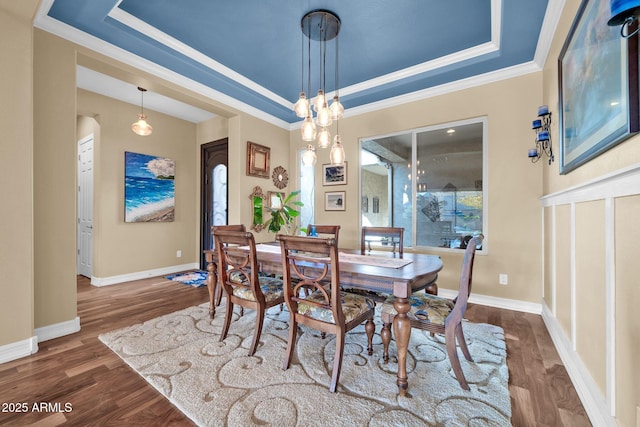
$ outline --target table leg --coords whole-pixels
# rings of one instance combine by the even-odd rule
[[[208,273],[207,275],[206,284],[208,289],[210,306],[209,305],[209,310],[210,318],[213,319],[215,315],[215,308],[219,303],[219,298],[216,298],[219,291],[217,284],[217,276],[215,271],[217,267],[215,262],[207,262],[207,269]]]
[[[407,396],[408,381],[407,377],[406,364],[407,355],[411,332],[411,324],[407,314],[410,309],[410,305],[407,298],[396,298],[394,302],[394,307],[397,312],[393,322],[395,340],[396,340],[398,364],[397,384],[400,396]]]

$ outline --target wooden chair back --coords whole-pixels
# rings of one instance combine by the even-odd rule
[[[367,250],[370,252],[372,242],[382,241],[387,238],[388,244],[392,246],[392,251],[395,253],[397,246],[398,253],[401,259],[403,256],[403,248],[404,228],[400,227],[365,227],[362,227],[361,236],[361,254],[365,254]]]
[[[365,330],[368,341],[367,351],[370,356],[373,352],[372,343],[374,332],[373,320],[375,303],[361,296],[342,291],[340,285],[340,272],[337,243],[336,238],[276,235],[281,245],[283,269],[283,282],[285,301],[290,313],[289,335],[287,353],[283,367],[287,370],[292,359],[299,323],[324,333],[336,334],[336,344],[330,388],[330,392],[335,392],[338,384],[345,342],[345,333],[366,321]],[[343,309],[343,302],[349,311],[345,313]]]
[[[235,231],[246,232],[246,228],[244,224],[236,224],[232,225],[215,225],[211,227],[212,249],[214,252],[207,266],[208,275],[207,282],[207,286],[209,294],[210,306],[209,310],[211,319],[215,318],[215,308],[220,305],[222,296],[222,285],[218,283],[217,260],[217,250],[216,252],[214,233],[216,231]]]
[[[216,229],[214,235],[216,250],[218,254],[218,274],[219,280],[228,295],[233,295],[233,287],[246,287],[250,288],[257,301],[265,302],[259,285],[258,274],[258,268],[255,239],[251,232],[241,231],[231,231]],[[230,280],[231,275],[235,276],[236,280]],[[239,248],[248,246],[248,250]],[[226,227],[224,226],[213,226],[216,227]],[[238,278],[243,278],[243,280],[238,280]]]
[[[469,361],[473,361],[466,343],[462,327],[462,321],[466,311],[472,283],[472,277],[476,248],[481,245],[484,236],[480,235],[469,240],[464,254],[457,297],[453,301],[440,297],[416,293],[412,294],[411,310],[423,311],[428,313],[426,319],[413,316],[409,318],[412,329],[418,329],[440,334],[444,334],[447,353],[455,375],[461,387],[466,390],[470,389],[461,367],[457,351],[456,340],[465,358]],[[381,319],[383,323],[381,334],[383,345],[383,362],[388,362],[388,350],[391,337],[391,324],[395,316],[395,309],[386,302],[381,309]],[[441,317],[447,313],[443,323]],[[433,308],[433,313],[428,312],[429,308]],[[434,319],[431,319],[431,314],[434,314]]]

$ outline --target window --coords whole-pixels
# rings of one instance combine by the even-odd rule
[[[361,140],[361,226],[392,226],[405,228],[405,246],[419,247],[464,248],[465,237],[481,234],[486,227],[486,193],[483,186],[485,180],[486,118],[479,118],[412,130],[397,134],[380,136]]]
[[[305,228],[309,224],[314,224],[314,196],[315,180],[314,176],[315,172],[315,166],[307,167],[302,163],[302,155],[307,149],[299,151],[299,157],[300,183],[300,193],[299,200],[305,205],[300,208],[300,227]]]

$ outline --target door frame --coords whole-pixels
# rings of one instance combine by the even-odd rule
[[[203,251],[207,248],[210,237],[210,226],[207,225],[212,223],[213,219],[209,216],[208,196],[210,194],[213,183],[209,182],[210,175],[207,172],[207,152],[216,149],[224,149],[226,154],[225,159],[225,163],[228,171],[228,138],[223,138],[218,140],[201,145],[200,154],[200,184],[201,182],[200,199],[200,254],[199,261],[201,269],[206,269],[206,260]],[[228,191],[227,193],[227,207],[228,205]],[[228,210],[226,221],[228,224]]]

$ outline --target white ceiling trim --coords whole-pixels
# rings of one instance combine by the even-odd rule
[[[359,83],[338,89],[343,96],[370,90],[374,88],[406,78],[461,62],[500,50],[502,5],[502,0],[491,0],[491,41],[448,55]],[[292,109],[294,103],[281,97],[241,74],[227,67],[204,54],[117,7],[124,0],[119,0],[108,16],[137,31],[207,67],[231,79],[245,87],[262,95],[287,108]],[[334,93],[327,93],[327,97],[332,97]]]
[[[448,55],[391,73],[340,89],[341,96],[355,94],[373,88],[422,73],[435,70],[446,66],[451,65],[489,53],[497,51],[498,47],[492,42],[488,42],[483,44]]]
[[[41,7],[36,14],[34,21],[36,27],[111,58],[124,63],[160,78],[171,82],[223,104],[233,109],[244,112],[267,122],[285,129],[289,128],[289,123],[209,87],[194,81],[113,45],[52,18],[47,15],[54,0],[42,0]]]
[[[164,80],[170,81],[182,87],[224,104],[231,108],[238,110],[281,128],[291,130],[300,128],[301,122],[289,123],[217,91],[115,46],[46,15],[53,4],[53,0],[43,0],[34,20],[34,26],[104,55],[113,59],[130,65]],[[355,116],[399,105],[449,93],[527,74],[541,71],[542,65],[535,61],[480,75],[376,102],[346,110],[345,117]],[[565,0],[549,0],[549,5],[554,4],[553,10],[558,14],[557,9],[559,3],[561,10]],[[547,20],[554,20],[548,8],[542,28],[550,28],[547,24]],[[492,0],[492,8],[501,0]],[[559,18],[555,18],[556,25]]]
[[[534,56],[534,62],[542,68],[546,62],[557,27],[565,4],[565,0],[549,0],[543,21],[538,42]]]
[[[343,118],[351,117],[405,104],[459,91],[525,75],[543,70],[539,65],[532,61],[527,63],[514,66],[463,79],[437,86],[371,103],[357,107],[346,109]],[[290,130],[300,129],[302,122],[292,123]]]
[[[140,106],[141,102],[141,96],[136,85],[128,83],[79,65],[76,65],[76,77],[77,87],[89,91],[111,98],[119,100],[133,105]],[[150,110],[166,114],[184,120],[194,123],[199,123],[215,117],[216,115],[212,113],[165,96],[155,92],[149,91],[144,94],[144,111]],[[148,118],[153,121],[152,117]]]
[[[108,16],[164,45],[177,52],[184,55],[208,68],[217,72],[231,79],[249,89],[256,92],[269,99],[287,108],[293,108],[293,103],[281,97],[241,74],[225,66],[199,51],[183,43],[178,40],[117,7],[121,1],[109,12]]]

